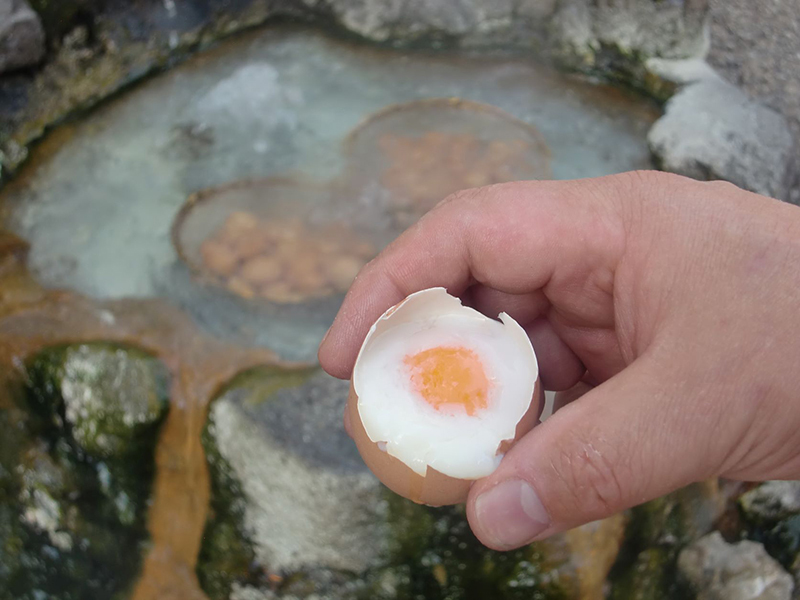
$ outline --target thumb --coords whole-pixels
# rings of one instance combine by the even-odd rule
[[[611,379],[560,410],[518,442],[506,456],[493,474],[475,484],[470,493],[467,510],[471,527],[482,543],[494,549],[508,550],[582,524],[606,517],[695,481],[704,479],[714,472],[714,458],[708,451],[708,435],[699,429],[675,378],[669,378],[654,363],[643,357]]]

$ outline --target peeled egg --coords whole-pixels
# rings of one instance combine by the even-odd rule
[[[385,485],[397,493],[418,503],[439,506],[465,502],[472,481],[491,475],[512,444],[531,429],[537,420],[543,397],[538,378],[538,366],[534,350],[524,328],[503,312],[497,321],[461,304],[459,299],[448,294],[444,288],[433,288],[415,293],[382,315],[367,334],[354,367],[347,412],[353,436],[364,462]]]

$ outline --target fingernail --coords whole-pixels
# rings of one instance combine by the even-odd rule
[[[533,488],[527,482],[520,480],[507,480],[480,495],[476,500],[475,509],[480,528],[498,547],[514,548],[527,543],[547,529],[551,520]]]

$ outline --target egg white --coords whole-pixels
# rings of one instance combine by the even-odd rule
[[[489,475],[499,464],[498,448],[503,441],[515,438],[516,425],[529,409],[538,375],[538,364],[528,336],[518,323],[504,313],[497,321],[461,304],[459,299],[449,295],[443,288],[434,288],[413,294],[378,320],[365,339],[353,373],[353,385],[358,398],[358,412],[368,437],[423,477],[429,467],[451,477],[462,479],[477,479]],[[490,384],[487,407],[470,416],[464,411],[441,411],[426,403],[413,388],[408,367],[403,363],[406,357],[436,347],[458,347],[472,350],[480,359]]]

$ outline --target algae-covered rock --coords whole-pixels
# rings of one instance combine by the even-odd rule
[[[618,560],[611,573],[612,588],[610,596],[611,600],[682,600],[688,597],[684,583],[677,576],[677,561],[679,553],[684,547],[708,532],[725,507],[725,503],[716,480],[705,482],[691,485],[681,490],[634,508],[626,533],[625,544]]]
[[[157,426],[167,406],[167,371],[159,361],[140,350],[95,344],[55,348],[38,355],[28,366],[31,390],[30,399],[55,426],[67,428],[78,447],[89,455],[101,460],[128,456],[137,452],[142,444],[148,444],[146,431]]]
[[[623,538],[624,517],[615,517],[513,552],[501,553],[484,548],[471,533],[462,507],[433,508],[416,505],[389,492],[369,473],[343,428],[342,416],[349,385],[316,371],[257,369],[235,380],[212,404],[203,438],[212,478],[212,507],[196,572],[210,600],[244,600],[308,598],[382,600],[422,598],[433,600],[506,599],[602,598],[605,575],[615,559]]]
[[[739,504],[747,519],[753,522],[762,522],[773,523],[779,520],[789,518],[800,514],[800,481],[769,481],[742,495],[739,499]]]
[[[795,598],[800,594],[800,481],[769,481],[743,494],[737,502],[745,523],[744,534],[749,539],[762,543],[769,554],[791,573],[795,581]]]
[[[139,350],[96,344],[52,348],[39,353],[26,363],[27,378],[14,392],[15,401],[0,408],[0,428],[4,432],[0,446],[0,599],[52,599],[123,598],[138,572],[146,536],[145,520],[154,468],[153,454],[159,425],[167,411],[166,385],[167,373],[161,362]]]

